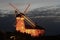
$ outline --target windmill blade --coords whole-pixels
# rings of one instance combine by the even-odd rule
[[[24,14],[20,12],[16,6],[10,3],[11,6],[21,15],[31,24],[34,29],[35,27],[36,26],[34,22]],[[25,10],[24,12],[25,14],[30,6],[30,3]]]
[[[28,24],[32,26],[32,28],[33,28],[37,27],[36,26],[34,22],[28,17],[26,15],[22,15],[26,20],[25,21],[30,23]]]
[[[13,7],[18,13],[21,13],[19,10],[14,4],[10,3],[8,4]]]
[[[27,13],[28,11],[29,6],[30,8],[30,4],[28,4],[28,5],[24,11],[24,13]]]

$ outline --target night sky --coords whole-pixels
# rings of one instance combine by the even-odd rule
[[[0,9],[6,9],[10,10],[11,9],[9,5],[9,3],[14,3],[18,8],[22,10],[25,6],[26,5],[29,3],[31,3],[31,7],[30,10],[41,7],[46,6],[55,5],[60,4],[60,0],[0,0]]]

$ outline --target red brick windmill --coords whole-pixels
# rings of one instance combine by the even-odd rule
[[[20,12],[17,7],[13,4],[10,3],[10,4],[15,10],[16,15],[17,13],[16,18],[16,31],[21,31],[19,32],[30,34],[32,36],[37,36],[42,35],[46,32],[45,31],[44,29],[35,29],[36,25],[30,18],[25,15],[25,13],[29,12],[28,11],[29,6],[30,8],[30,4],[27,6],[24,12]],[[29,23],[29,26],[30,24],[33,29],[29,29],[25,28],[25,25],[24,20]]]

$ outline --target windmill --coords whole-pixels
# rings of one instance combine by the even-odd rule
[[[19,10],[14,4],[10,3],[8,4],[13,7],[15,10],[16,22],[16,30],[21,32],[24,33],[30,34],[32,36],[37,36],[42,35],[46,32],[45,31],[43,28],[42,30],[38,29],[34,29],[36,26],[36,25],[30,18],[25,15],[25,13],[29,12],[28,11],[29,6],[30,8],[30,4],[28,4],[28,5],[24,11],[25,12],[20,12]],[[29,26],[30,24],[33,29],[27,29],[26,30],[25,25],[24,20],[29,23]]]

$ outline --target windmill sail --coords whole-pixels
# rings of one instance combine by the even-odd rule
[[[36,25],[35,24],[31,19],[24,14],[18,10],[18,9],[14,4],[10,3],[9,3],[19,14],[20,12],[20,16],[21,15],[30,23],[28,24],[32,26],[32,28],[35,28]],[[30,6],[30,3],[25,10],[24,12],[25,14]]]

